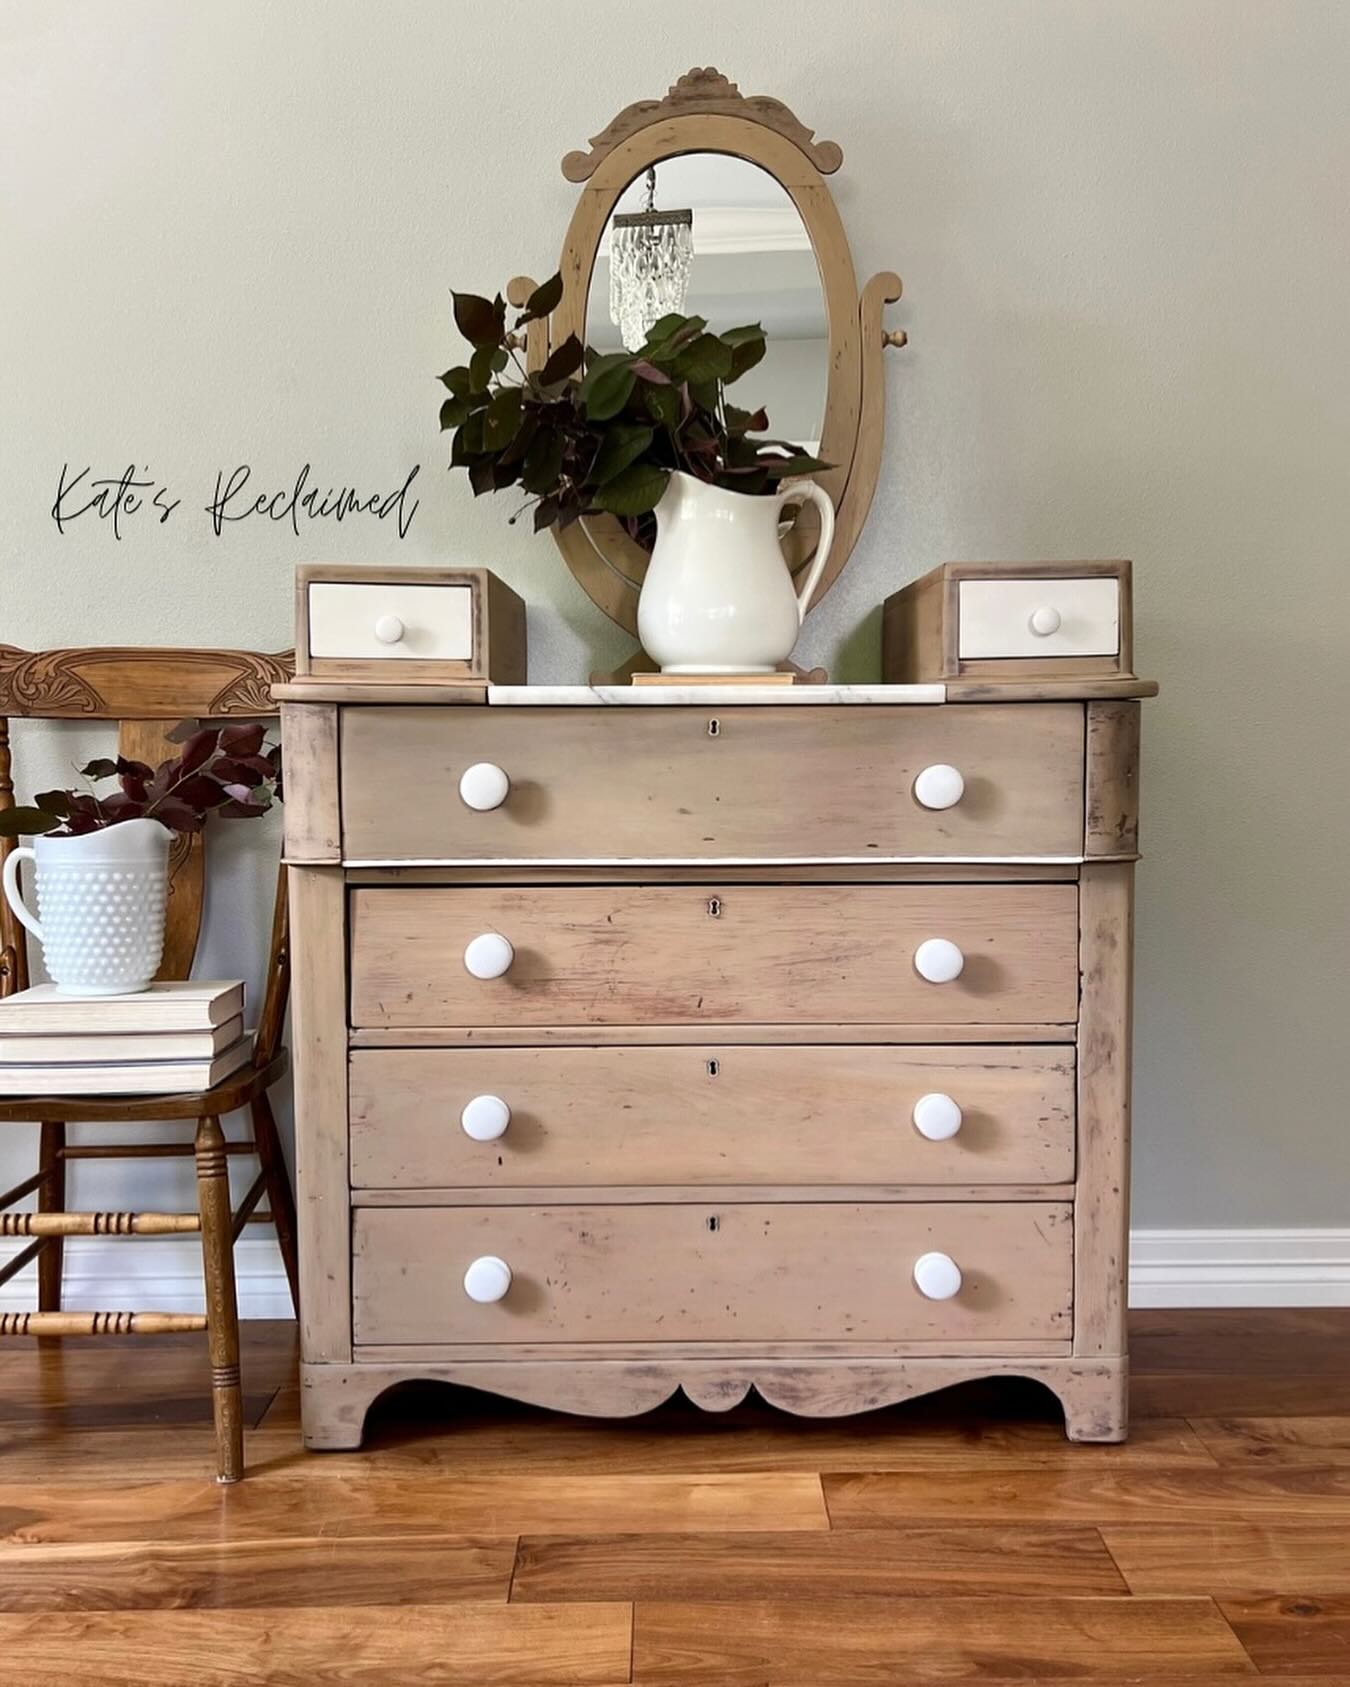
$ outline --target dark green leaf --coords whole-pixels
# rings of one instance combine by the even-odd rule
[[[459,426],[470,413],[470,405],[467,398],[453,395],[442,403],[439,414],[439,424],[442,431]]]
[[[586,371],[579,385],[578,396],[584,403],[595,383],[616,368],[630,368],[633,360],[632,354],[624,351],[600,355],[588,353],[586,359]]]
[[[669,313],[654,323],[648,333],[646,344],[648,346],[659,343],[670,338],[690,320],[680,313]]]
[[[36,806],[18,806],[0,811],[0,836],[13,837],[24,835],[44,835],[60,825],[64,817]]]
[[[539,372],[537,379],[546,387],[564,380],[573,374],[581,367],[583,355],[581,343],[575,335],[569,335],[566,340],[552,351]]]
[[[766,343],[762,337],[758,340],[748,341],[733,348],[731,368],[725,379],[727,383],[733,383],[762,360],[766,351]]]
[[[598,508],[620,516],[639,515],[653,509],[665,491],[669,479],[670,471],[649,463],[635,462],[599,490],[592,501]]]
[[[690,342],[700,336],[707,328],[706,320],[700,317],[684,317],[673,314],[660,320],[653,328],[641,352],[643,356],[662,364]]]
[[[461,334],[476,347],[496,344],[501,336],[493,303],[477,295],[454,292],[453,297],[454,319]]]
[[[674,363],[675,374],[692,384],[714,380],[723,380],[730,374],[734,352],[715,335],[702,332],[681,350]]]
[[[546,317],[555,310],[562,297],[563,285],[561,274],[558,273],[535,289],[526,302],[524,313],[518,320],[517,326]]]
[[[812,474],[832,466],[802,451],[787,458],[765,457],[760,459],[762,465],[771,478],[776,480]]]
[[[536,505],[533,514],[533,529],[536,533],[553,524],[557,517],[559,508],[559,499],[555,496],[543,497]]]
[[[761,467],[747,469],[725,470],[717,478],[717,484],[724,484],[730,489],[738,491],[746,495],[758,495],[769,490],[769,477]]]
[[[560,434],[546,430],[539,433],[526,454],[521,479],[524,490],[537,495],[546,496],[554,491],[561,471],[566,442]]]
[[[766,412],[762,407],[755,411],[742,410],[730,404],[724,404],[724,414],[729,432],[744,434],[748,432],[762,433],[769,425],[769,420]]]
[[[488,390],[491,377],[496,367],[495,361],[499,349],[489,344],[482,346],[475,350],[469,365],[471,386],[471,394],[481,394]]]
[[[614,479],[648,449],[654,437],[654,428],[639,424],[615,425],[607,429],[591,471],[592,479],[596,485],[603,486]]]
[[[526,408],[522,410],[520,423],[511,443],[500,453],[499,462],[513,467],[522,461],[539,430],[540,424],[540,414],[538,409]]]
[[[488,451],[500,451],[511,443],[520,425],[522,401],[521,389],[514,387],[503,387],[496,392],[486,411],[484,427],[484,442]]]
[[[460,428],[456,438],[456,446],[469,456],[480,456],[486,448],[484,440],[484,429],[486,408],[480,408],[470,414]]]
[[[671,385],[661,387],[644,384],[641,391],[643,405],[651,416],[667,428],[674,428],[680,420],[681,404],[680,393]]]
[[[712,417],[717,415],[721,393],[720,383],[717,379],[701,380],[690,379],[685,385],[694,407]]]
[[[449,369],[439,377],[442,383],[456,396],[463,397],[467,395],[470,390],[470,372],[467,366],[460,365]]]
[[[589,421],[605,421],[617,415],[625,406],[636,383],[636,377],[625,359],[624,363],[604,369],[591,384],[584,400],[585,415]]]
[[[71,813],[71,793],[59,790],[35,794],[33,807],[54,816],[65,817]]]

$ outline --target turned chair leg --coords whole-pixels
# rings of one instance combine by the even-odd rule
[[[66,1144],[66,1125],[61,1122],[47,1122],[40,1125],[39,1150],[39,1171],[45,1175],[37,1195],[37,1209],[40,1213],[65,1211],[66,1193],[66,1162],[60,1155]],[[38,1307],[40,1311],[61,1311],[64,1239],[51,1237],[45,1243],[37,1259],[38,1285]]]
[[[254,1099],[250,1108],[255,1142],[261,1167],[266,1177],[266,1188],[269,1205],[296,1315],[299,1311],[299,1298],[296,1212],[292,1190],[285,1164],[275,1120],[268,1097],[264,1092]]]
[[[218,1481],[235,1482],[243,1475],[243,1434],[238,1322],[232,1234],[233,1225],[224,1137],[217,1119],[203,1116],[197,1123],[195,1150],[213,1406],[218,1458]]]

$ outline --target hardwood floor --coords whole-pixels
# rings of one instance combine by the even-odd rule
[[[625,1423],[570,1419],[468,1393],[411,1387],[379,1403],[362,1453],[309,1455],[299,1447],[294,1332],[288,1324],[244,1326],[248,1480],[233,1489],[216,1486],[202,1338],[9,1344],[0,1351],[0,1679],[29,1687],[175,1687],[464,1684],[468,1687],[784,1687],[1090,1681],[1097,1687],[1188,1687],[1266,1677],[1288,1687],[1350,1683],[1350,1309],[1298,1312],[1138,1313],[1134,1322],[1134,1435],[1123,1447],[1068,1445],[1052,1400],[1030,1384],[975,1385],[854,1420],[794,1420],[750,1404],[718,1417],[677,1402]]]

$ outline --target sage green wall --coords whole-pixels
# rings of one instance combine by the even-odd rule
[[[910,350],[891,357],[887,451],[874,514],[847,573],[809,624],[800,654],[846,680],[876,676],[880,598],[943,558],[1135,558],[1140,662],[1165,688],[1147,712],[1146,863],[1140,871],[1136,1220],[1147,1225],[1345,1224],[1350,1145],[1347,1123],[1347,549],[1350,332],[1347,326],[1350,8],[1325,0],[781,0],[770,4],[459,0],[6,0],[0,8],[0,183],[6,255],[0,347],[8,405],[0,483],[0,638],[29,646],[96,641],[287,643],[292,565],[305,558],[489,563],[528,597],[533,677],[574,680],[625,650],[553,553],[441,470],[433,376],[454,356],[447,288],[493,288],[518,271],[548,274],[575,196],[557,162],[632,99],[656,95],[690,64],[715,62],[749,91],[778,95],[846,154],[836,190],[861,276],[891,266],[904,274]],[[218,469],[248,461],[262,486],[283,486],[308,459],[321,479],[387,488],[419,461],[421,507],[405,542],[369,523],[328,525],[301,540],[250,521],[215,539],[203,512]],[[61,536],[47,514],[63,461],[114,472],[133,461],[169,483],[183,505],[163,527],[133,520],[120,544],[86,518]],[[257,841],[227,839],[211,913],[210,965],[221,971],[256,965],[236,909],[261,903],[266,871]],[[37,749],[48,777],[72,754],[71,734],[46,734]],[[112,1172],[82,1197],[117,1205]]]

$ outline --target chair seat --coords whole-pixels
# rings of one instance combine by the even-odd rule
[[[265,1067],[244,1066],[209,1090],[159,1095],[0,1097],[0,1122],[44,1123],[49,1121],[82,1123],[188,1119],[219,1116],[245,1106],[284,1076],[289,1066],[289,1054],[283,1047]]]

